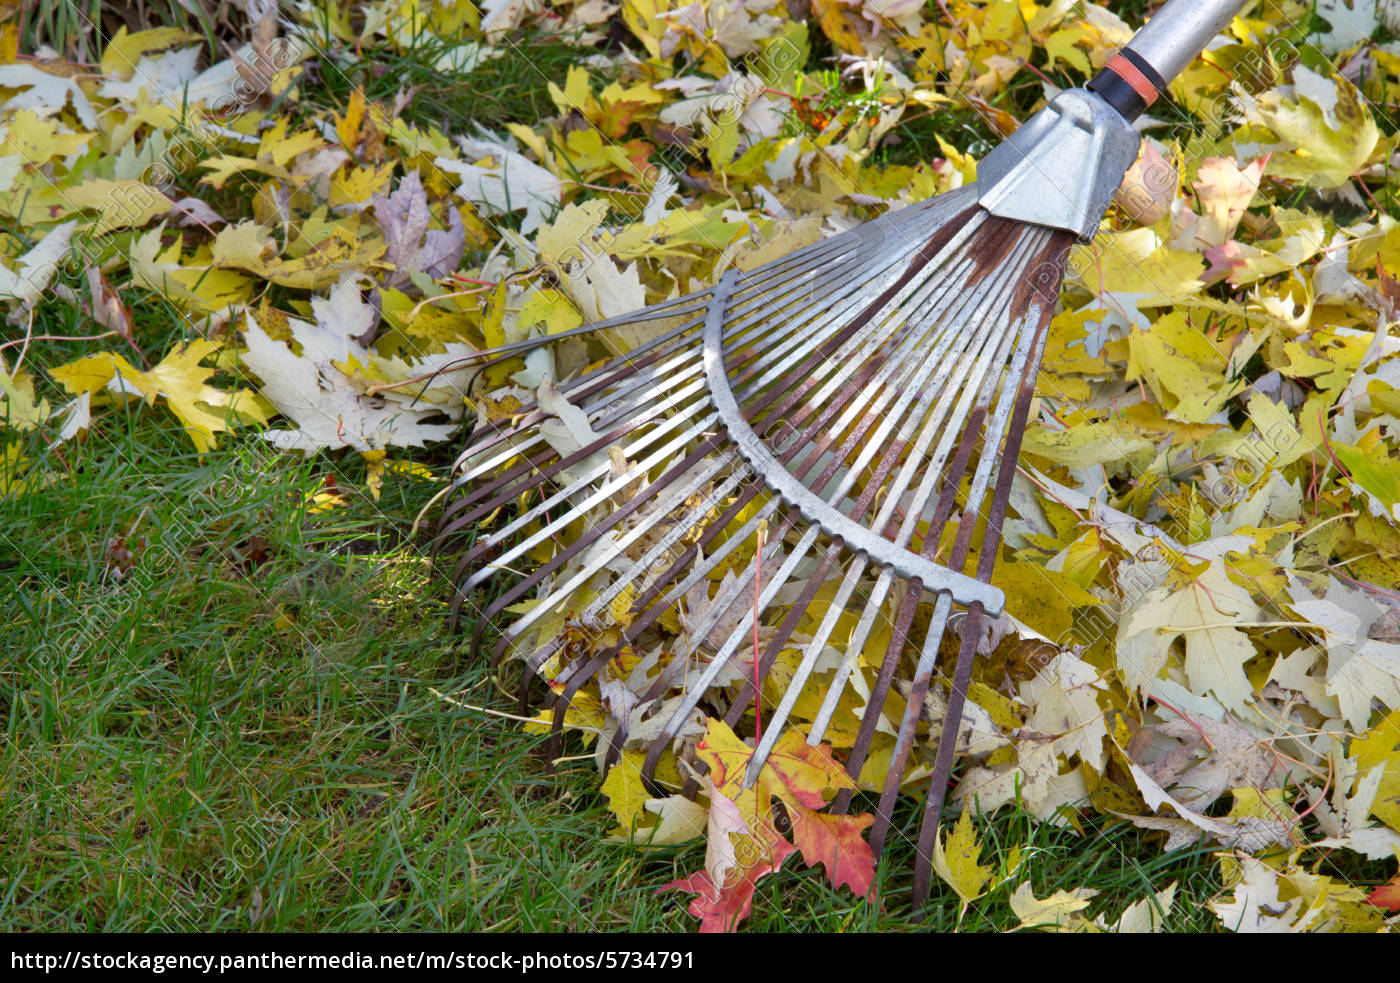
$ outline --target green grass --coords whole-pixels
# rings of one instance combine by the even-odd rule
[[[588,53],[560,35],[528,35],[503,43],[499,57],[481,59],[469,72],[437,67],[452,56],[453,46],[430,36],[415,37],[402,51],[386,44],[361,57],[352,57],[337,44],[326,44],[312,24],[305,34],[315,50],[314,70],[315,85],[308,88],[303,110],[313,115],[326,109],[342,112],[356,89],[369,101],[392,105],[401,93],[412,92],[412,98],[403,105],[402,119],[416,126],[434,126],[446,134],[475,136],[479,127],[497,129],[510,122],[531,125],[560,112],[548,93],[551,82],[562,87],[569,71]]]
[[[117,4],[102,0],[60,0],[54,3],[21,3],[18,18],[22,52],[33,52],[46,45],[80,62],[94,62],[99,58],[108,41],[124,26],[130,33],[156,26],[171,26],[201,34],[212,43],[219,34],[228,32],[228,13],[218,14],[218,5],[206,0],[147,0],[140,4]]]
[[[158,430],[149,412],[128,432],[93,436],[78,478],[0,506],[4,631],[9,651],[0,698],[6,725],[1,769],[6,803],[0,841],[8,845],[0,896],[0,926],[15,929],[438,929],[624,927],[634,918],[662,918],[643,881],[618,879],[632,853],[597,842],[605,821],[586,772],[556,782],[531,755],[535,740],[499,718],[447,708],[429,690],[470,690],[482,703],[497,705],[484,676],[461,665],[462,645],[444,633],[441,586],[403,535],[419,504],[408,489],[390,489],[380,511],[367,502],[312,515],[304,502],[324,485],[326,467],[276,455],[249,436],[199,461],[178,432]]]

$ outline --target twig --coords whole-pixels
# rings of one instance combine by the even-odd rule
[[[0,350],[18,346],[23,346],[15,365],[16,373],[25,357],[30,342],[54,341],[61,342],[70,342],[100,340],[118,335],[117,331],[109,331],[98,335],[80,336],[48,335],[32,335],[32,313],[31,311],[31,331],[26,332],[25,337],[0,344]]]

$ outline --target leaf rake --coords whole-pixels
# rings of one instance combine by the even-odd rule
[[[814,746],[825,738],[861,659],[872,673],[847,766],[852,779],[862,774],[892,688],[905,700],[869,839],[881,850],[922,718],[945,704],[918,840],[914,895],[927,898],[936,828],[945,799],[975,655],[1005,606],[1002,592],[990,585],[1033,389],[1070,246],[1092,236],[1140,145],[1131,123],[1244,5],[1238,0],[1172,0],[1085,88],[1064,91],[980,163],[977,183],[902,209],[747,272],[730,271],[709,289],[565,334],[594,336],[610,327],[648,325],[660,336],[563,385],[559,393],[582,411],[595,438],[572,453],[555,452],[543,432],[559,406],[527,406],[507,425],[480,424],[463,451],[436,545],[467,542],[457,562],[454,619],[473,591],[506,572],[519,575],[476,616],[475,655],[484,626],[531,605],[502,631],[492,663],[528,639],[522,706],[532,677],[548,668],[553,696],[552,757],[557,756],[566,711],[580,688],[629,651],[669,612],[687,606],[698,622],[640,698],[653,715],[624,721],[607,739],[605,765],[616,764],[626,744],[645,741],[644,779],[651,783],[665,750],[689,733],[701,702],[732,726],[752,710],[761,725],[747,779],[754,781],[814,674],[832,672],[805,737]],[[801,649],[790,678],[765,683],[783,649]],[[534,340],[480,354],[502,360],[546,343]],[[542,545],[554,543],[548,559],[521,573]],[[777,704],[757,707],[755,681]],[[831,806],[845,811],[849,792]]]

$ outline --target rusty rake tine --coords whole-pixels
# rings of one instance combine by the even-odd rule
[[[651,451],[649,456],[630,467],[626,474],[609,479],[601,485],[590,489],[587,481],[582,479],[548,496],[541,502],[513,520],[493,538],[492,542],[527,533],[528,527],[540,516],[555,507],[563,508],[577,494],[583,498],[568,505],[565,514],[552,520],[541,528],[518,539],[491,565],[470,576],[464,584],[468,588],[495,575],[496,568],[524,555],[528,550],[543,542],[568,521],[586,515],[590,510],[606,501],[615,493],[629,486],[652,469],[684,453],[684,449],[715,416],[711,413],[688,431],[677,434],[670,432],[686,422],[684,418],[675,418],[656,438],[668,440],[665,444]],[[655,488],[650,485],[633,495],[630,504],[633,509],[655,493]],[[703,446],[717,450],[708,440],[703,440]]]
[[[946,629],[951,600],[948,594],[940,594],[922,647],[924,656],[914,678],[892,758],[892,767],[887,775],[871,835],[873,843],[883,843],[905,764],[911,750],[929,679],[934,668],[932,663]],[[946,488],[955,490],[978,440],[985,409],[979,404],[967,422],[957,456],[952,467],[953,475]],[[948,563],[959,570],[966,555],[966,548],[962,541],[962,532],[975,526],[975,510],[965,513]],[[936,547],[937,540],[931,527],[924,551]],[[863,762],[863,758],[858,762],[853,751],[851,762],[857,769]],[[951,497],[945,492],[945,498],[951,508]]]
[[[649,500],[657,495],[717,448],[703,443],[640,494],[633,497],[594,526],[595,536],[591,540],[583,537],[561,550],[534,572],[496,601],[483,615],[492,619],[544,579],[606,532],[622,522]]]
[[[744,471],[737,468],[699,503],[690,509],[684,518],[695,520],[691,522],[679,521],[634,562],[627,572],[620,576],[592,602],[583,615],[585,622],[601,613],[626,588],[645,582],[645,572],[658,562],[670,549],[691,532],[700,519],[715,509],[747,478]]]
[[[918,863],[926,863],[946,796],[960,723],[983,613],[980,604],[969,607],[963,630],[964,634],[950,688],[947,708],[921,824]],[[1020,376],[1005,447],[1000,456],[1002,463],[997,480],[985,539],[979,555],[978,577],[989,580],[1000,548],[1002,523],[1015,473],[1015,465],[1024,431],[1024,423],[1034,391],[1035,371],[1023,371]],[[1051,311],[1046,311],[1037,320],[1027,360],[1031,366],[1038,366],[1043,352]],[[928,873],[923,873],[922,884],[916,865],[915,898],[918,903],[928,896]]]
[[[850,561],[847,571],[817,631],[807,645],[801,662],[775,712],[763,740],[758,746],[749,766],[747,781],[754,781],[777,740],[791,710],[827,641],[835,629],[837,620],[866,566],[864,554],[856,554]],[[865,490],[852,509],[852,516],[863,515],[877,492],[884,490],[885,482],[907,446],[904,440],[890,442],[877,439],[864,443],[867,451],[884,444],[886,450]],[[896,402],[896,409],[882,423],[897,428],[910,410],[919,411],[922,401],[914,399],[923,371],[931,371],[942,348],[935,348],[935,355],[921,364],[899,363],[903,369],[916,377]],[[867,414],[859,420],[846,445],[860,441],[874,422],[874,415]],[[864,452],[851,467],[852,472],[864,468]],[[815,720],[808,741],[818,741],[820,737]],[[904,342],[916,346],[922,337],[913,333]],[[887,511],[892,512],[897,499],[892,494],[887,501]],[[828,701],[832,700],[839,688],[834,684],[828,694]],[[950,347],[954,339],[962,336],[949,333],[947,339]],[[925,433],[932,428],[927,422],[922,428]],[[817,482],[814,487],[822,488],[825,482]],[[885,364],[895,364],[893,359]]]
[[[947,624],[948,604],[943,594],[925,638],[894,751],[896,766],[891,768],[882,791],[872,842],[883,842],[902,774],[902,765],[911,750],[922,706],[936,668],[936,658]],[[949,560],[951,566],[959,570],[967,558],[970,539],[979,517],[978,511],[1001,441],[1001,435],[1016,405],[1004,398],[996,399],[998,408],[987,428],[986,449],[978,464]],[[1024,347],[1016,342],[1024,339],[1027,325],[1024,316],[1008,332],[1016,352],[1006,376],[1008,384],[1022,379],[1028,363],[1036,354],[1033,343]],[[995,397],[992,390],[996,379],[989,379],[985,392],[978,395],[976,410],[964,429],[964,449],[969,451],[980,435],[982,422]],[[963,651],[970,642],[974,653],[976,640],[964,622]],[[955,719],[950,705],[944,719],[953,722],[955,742],[957,724],[961,718],[961,706]],[[949,766],[954,748],[950,746],[946,748]],[[941,745],[938,753],[941,757],[946,750]]]
[[[966,399],[973,398],[973,406],[961,414],[964,418],[957,451],[947,471],[942,473],[944,485],[921,553],[931,558],[939,542],[939,533],[951,510],[959,483],[978,441],[985,412],[981,391],[985,389],[988,400],[997,378],[988,364],[972,388],[966,388],[965,383],[974,381],[969,377],[958,384]],[[891,639],[855,743],[848,761],[848,770],[853,777],[857,776],[864,764],[905,640],[904,634],[896,633]],[[885,787],[897,789],[913,736],[912,730],[908,730],[908,741],[904,740],[906,728],[902,727]],[[1012,324],[1003,335],[1003,346],[993,346],[989,349],[995,361],[1004,360],[1006,350],[1013,347],[1018,333]],[[883,842],[890,814],[888,808],[877,811],[876,823],[872,829],[872,842]],[[919,581],[912,581],[896,621],[904,625],[912,615],[912,608],[907,616],[903,606],[918,604],[918,596],[912,589]],[[906,707],[905,721],[917,720],[921,700],[916,704],[912,698]],[[960,569],[962,560],[955,551],[949,563],[955,569]],[[940,593],[936,611],[941,611],[947,601],[947,595]],[[926,639],[934,636],[934,629],[931,623]],[[889,806],[889,796],[882,795],[882,802]],[[841,799],[843,807],[849,800],[848,796]],[[827,703],[835,703],[830,693]],[[941,640],[942,628],[936,633]]]
[[[535,481],[510,483],[504,480],[495,482],[489,490],[492,497],[480,503],[469,513],[453,521],[458,526],[474,523],[515,499],[526,490],[541,488],[568,468],[585,461],[596,454],[605,453],[608,447],[634,434],[652,419],[648,416],[635,424],[617,427],[592,442],[540,469]],[[542,492],[542,501],[512,520],[492,538],[512,536],[550,509],[565,503],[590,487],[595,480],[608,472],[610,465],[600,465],[582,477],[570,477],[568,485],[557,485],[552,492]],[[632,444],[622,447],[623,452],[630,457],[685,425],[688,416],[676,415],[643,432]],[[609,491],[591,496],[595,500],[600,500],[632,483],[618,475],[607,482]],[[657,450],[645,462],[636,466],[639,473],[663,460],[665,451]],[[696,401],[690,415],[703,411],[701,403]],[[676,445],[677,438],[672,438],[670,446]],[[694,392],[702,388],[696,382]]]
[[[913,896],[916,907],[921,908],[928,896],[932,869],[933,843],[946,794],[967,688],[970,681],[973,660],[981,627],[982,605],[974,601],[968,608],[947,707],[935,762],[935,767],[922,817],[916,853]],[[923,690],[927,691],[929,680],[923,679]],[[915,686],[921,681],[916,678]]]
[[[686,476],[675,489],[668,489],[670,481],[653,483],[646,491],[634,497],[633,501],[644,496],[650,497],[654,489],[665,492],[655,510],[668,512],[679,507],[705,484],[721,472],[730,463],[724,459],[711,463],[704,469],[692,469],[689,473],[677,471]],[[605,557],[592,559],[583,569],[573,572],[565,583],[553,587],[547,597],[540,599],[534,607],[516,622],[516,626],[522,631],[566,600],[604,568],[611,558]],[[594,537],[583,537],[586,548],[605,541],[614,550],[614,557],[623,555],[649,528],[645,525],[636,527],[626,532],[614,543],[601,535],[608,530],[600,524]]]
[[[801,593],[779,626],[777,635],[770,641],[759,662],[758,683],[761,686],[778,655],[786,645],[787,640],[805,615],[809,606],[820,588],[826,571],[834,561],[833,557],[841,552],[839,541],[833,541],[826,554],[821,558],[815,571],[804,585]],[[754,679],[750,676],[745,678],[737,695],[724,719],[731,727],[736,724],[755,694]]]
[[[680,335],[695,331],[699,322],[692,321],[673,329],[664,336],[631,353],[619,357],[562,389],[563,394],[572,401],[584,399],[620,382],[629,384],[629,388],[610,394],[604,405],[632,392],[655,384],[653,380],[635,378],[639,369],[648,367],[661,359],[680,353],[696,339],[682,339]],[[548,416],[532,406],[522,407],[525,418],[508,429],[498,429],[481,442],[470,446],[458,457],[458,466],[498,444],[525,433]],[[790,281],[780,281],[776,288],[766,283],[771,277],[756,281],[758,286],[785,290],[781,297],[801,288]],[[630,320],[614,320],[586,326],[594,331]],[[859,257],[844,257],[838,252],[837,256],[855,269]],[[597,411],[598,406],[585,407],[585,412]]]
[[[489,511],[502,504],[513,496],[507,493],[503,495],[500,495],[495,499],[479,507],[472,514],[474,518],[470,518],[462,517],[455,520],[458,524],[455,528],[461,528],[462,525],[467,524],[476,518],[489,513]],[[502,481],[498,481],[493,486],[493,488],[498,487],[505,483]],[[600,449],[597,445],[590,445],[593,451]],[[518,473],[525,466],[517,466],[516,473]],[[581,456],[588,456],[582,451],[578,452],[581,460]],[[474,561],[475,557],[471,560],[467,561],[467,565]],[[582,479],[578,484],[583,484],[586,479]],[[773,356],[771,352],[766,358],[772,358]],[[794,328],[792,333],[796,334],[796,329]],[[559,467],[552,470],[555,471],[559,470]],[[542,508],[536,511],[542,511],[543,507]],[[566,466],[568,465],[560,465],[560,467]],[[556,496],[557,500],[560,496]],[[451,534],[449,532],[445,534]]]
[[[684,714],[694,705],[688,700],[682,707],[673,714],[673,719],[663,728],[662,735],[654,745],[648,756],[650,767],[654,768],[655,760],[659,754],[659,749],[665,741],[669,741]],[[733,637],[725,645],[715,662],[721,666],[732,654],[731,644]],[[870,321],[876,309],[874,304],[867,306],[867,313],[862,322],[857,328],[863,328],[865,323]],[[767,670],[766,666],[771,666],[771,657],[765,663],[761,663],[760,670],[760,677],[766,675]],[[738,636],[739,631],[746,625],[752,626],[752,617],[746,617],[745,624],[736,629],[734,637]],[[881,306],[890,301],[895,294],[891,291],[882,298]],[[785,576],[781,579],[775,578],[775,588],[785,581]],[[746,684],[745,693],[752,693],[752,684]],[[779,641],[785,640],[788,635],[782,634],[780,629]],[[644,769],[644,773],[651,773]],[[782,571],[778,573],[781,578]]]
[[[862,556],[855,556],[830,608],[803,655],[802,661],[773,717],[773,723],[751,759],[748,781],[753,781],[777,738],[776,729],[783,726],[825,643],[835,629],[836,614],[855,589],[859,577],[863,574],[866,563]],[[875,520],[877,527],[892,516],[895,506],[907,487],[916,465],[922,458],[922,447],[942,423],[943,413],[928,417],[926,408],[906,400],[901,403],[902,409],[891,417],[889,425],[897,429],[910,408],[918,410],[917,416],[921,421],[919,442],[914,453],[909,455],[905,465],[888,494],[885,506]],[[809,743],[820,741],[848,675],[838,670],[817,717],[809,731]],[[978,355],[969,364],[969,374],[952,387],[946,382],[930,389],[950,394],[968,382],[985,377],[991,371],[992,363]],[[851,642],[851,652],[844,665],[851,666],[858,655],[866,634],[862,630],[873,626],[873,620],[863,617]],[[923,508],[917,505],[910,509],[910,517],[894,539],[902,545],[913,530],[913,520]],[[889,469],[894,464],[896,453],[887,454],[872,484],[883,487]],[[903,451],[907,441],[902,437],[898,442],[890,445],[893,452]],[[868,505],[867,501],[856,506],[853,515],[863,515]],[[947,339],[951,345],[953,338],[967,337],[965,332],[950,332]],[[950,318],[958,318],[961,308],[954,308],[945,315]],[[965,349],[960,359],[975,355],[977,348]],[[853,768],[857,775],[864,760],[856,761],[853,753]],[[877,589],[885,588],[889,579],[882,574]],[[869,599],[867,605],[883,603],[883,597]],[[980,303],[995,303],[997,296],[993,295]],[[875,446],[884,439],[878,438],[867,446]],[[967,303],[979,303],[975,297],[969,297]],[[968,422],[969,433],[977,422]],[[989,353],[995,355],[996,346],[991,346]],[[917,343],[922,336],[915,336],[912,340]],[[983,335],[990,342],[991,335]],[[976,341],[974,336],[967,341]]]
[[[685,696],[681,706],[672,711],[671,716],[663,726],[661,733],[649,748],[643,774],[652,774],[665,744],[669,742],[682,724],[686,715],[696,706],[713,679],[737,650],[745,635],[751,633],[753,621],[751,610],[723,643],[706,673]],[[791,551],[762,591],[758,607],[760,611],[765,610],[781,588],[804,559],[821,533],[814,527],[806,530],[796,547]]]

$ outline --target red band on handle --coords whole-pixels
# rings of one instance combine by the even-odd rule
[[[1117,75],[1132,87],[1143,99],[1147,107],[1151,105],[1158,99],[1159,93],[1155,85],[1130,61],[1121,55],[1114,55],[1106,64],[1105,68]]]

